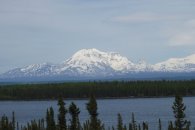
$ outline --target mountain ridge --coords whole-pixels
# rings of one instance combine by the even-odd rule
[[[16,68],[8,71],[0,75],[0,79],[29,78],[33,77],[38,78],[50,77],[51,79],[57,77],[63,77],[69,79],[77,77],[77,78],[86,77],[97,78],[97,77],[101,78],[110,77],[122,77],[126,78],[128,74],[129,75],[133,76],[141,74],[146,75],[150,73],[156,74],[165,73],[195,73],[195,54],[186,57],[180,58],[171,58],[165,61],[154,64],[150,64],[144,61],[141,61],[137,63],[132,62],[132,61],[116,52],[106,52],[100,51],[94,48],[92,49],[83,49],[77,52],[71,57],[60,64],[45,63],[39,64],[35,64],[20,68]]]

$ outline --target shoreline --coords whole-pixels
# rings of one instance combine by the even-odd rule
[[[155,99],[164,98],[174,98],[174,96],[152,96],[136,97],[131,96],[129,97],[98,97],[95,99],[100,100],[112,100],[113,98],[113,100],[117,99],[115,100],[122,99],[148,99],[146,98],[150,99],[157,98]],[[0,99],[0,102],[4,102],[8,101],[12,102],[11,101],[15,102],[13,101],[57,101],[58,99],[56,98],[54,99],[9,99],[11,100],[7,99],[3,100]],[[68,101],[73,100],[87,100],[90,98],[64,98],[64,100],[70,100]],[[183,98],[194,97],[195,97],[195,96],[183,96]]]

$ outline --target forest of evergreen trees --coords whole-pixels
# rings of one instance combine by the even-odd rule
[[[31,84],[5,85],[1,85],[0,88],[0,100],[47,100],[58,99],[59,95],[63,95],[65,99],[66,98],[85,98],[89,97],[92,92],[96,97],[97,98],[115,98],[138,97],[157,97],[174,96],[176,92],[177,93],[181,93],[184,96],[195,96],[195,80],[191,80],[193,81],[124,81],[102,82],[104,81],[96,82],[75,82],[59,83],[37,84]]]
[[[98,117],[98,107],[95,96],[92,95],[86,105],[86,109],[87,109],[89,115],[89,119],[87,120],[82,124],[80,122],[79,118],[80,110],[74,102],[71,103],[70,106],[66,106],[66,105],[62,97],[58,99],[58,116],[57,120],[55,120],[54,115],[54,111],[52,107],[48,108],[46,112],[46,117],[37,121],[33,120],[25,126],[22,126],[16,121],[14,111],[13,114],[12,119],[10,120],[4,115],[0,120],[0,130],[150,130],[149,124],[147,122],[143,122],[140,124],[136,122],[133,112],[132,115],[132,120],[128,123],[130,124],[124,124],[123,121],[122,117],[119,112],[118,115],[118,119],[117,117],[118,123],[114,126],[112,126],[105,128],[104,124]],[[190,121],[186,120],[185,113],[186,106],[185,106],[183,102],[183,98],[181,96],[177,95],[176,97],[175,95],[175,100],[172,107],[175,119],[174,121],[169,121],[169,124],[167,128],[165,128],[161,125],[161,121],[159,118],[158,128],[155,129],[157,130],[195,130],[195,128],[190,128],[191,124],[190,125]]]

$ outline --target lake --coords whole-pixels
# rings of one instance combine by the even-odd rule
[[[173,120],[173,114],[171,106],[172,106],[174,99],[175,98],[135,98],[133,99],[105,99],[97,100],[98,106],[99,117],[105,124],[105,126],[112,126],[112,125],[116,126],[117,122],[117,113],[121,113],[124,123],[128,123],[131,119],[131,115],[132,111],[135,115],[135,118],[137,122],[141,123],[146,120],[149,124],[149,128],[153,130],[157,129],[158,127],[158,120],[160,117],[162,122],[164,130],[167,126],[169,120]],[[37,119],[44,118],[46,114],[46,109],[51,106],[54,107],[56,119],[57,117],[57,112],[58,110],[57,101],[0,101],[0,115],[6,114],[7,116],[11,117],[12,111],[15,111],[16,119],[20,124],[24,124],[33,119]],[[190,120],[194,128],[195,122],[195,97],[185,97],[184,102],[187,108],[186,109],[186,116],[188,120]],[[65,100],[66,106],[67,107],[73,101],[77,104],[81,111],[80,116],[80,118],[81,122],[86,121],[84,120],[88,119],[88,114],[86,110],[86,104],[89,100]]]

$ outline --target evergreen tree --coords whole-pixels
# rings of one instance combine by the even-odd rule
[[[123,123],[122,118],[120,114],[118,114],[118,119],[117,130],[123,130]]]
[[[162,130],[162,126],[160,118],[159,121],[159,128],[157,129]]]
[[[168,126],[168,130],[174,130],[173,124],[172,121],[170,121]]]
[[[80,111],[78,107],[72,102],[70,106],[69,107],[69,112],[71,116],[71,121],[70,130],[80,130],[80,126],[79,117]]]
[[[50,127],[50,114],[48,109],[47,108],[46,117],[46,126],[47,126],[46,130],[51,130]]]
[[[54,116],[54,111],[52,107],[50,107],[50,117],[51,129],[53,130],[57,129],[55,128],[56,126]]]
[[[15,130],[15,123],[16,125],[15,120],[15,114],[16,113],[12,112],[12,126],[13,130]]]
[[[19,123],[17,121],[17,130],[19,130]]]
[[[129,123],[129,130],[133,130],[132,123]]]
[[[134,113],[132,113],[132,123],[131,121],[132,125],[132,130],[137,130],[137,127],[134,115]]]
[[[138,130],[141,130],[141,127],[139,123]]]
[[[54,116],[54,112],[52,107],[49,108],[51,109],[47,109],[47,113],[46,118],[47,127],[46,130],[55,130],[56,129],[55,126],[56,128],[55,123]],[[41,126],[41,123],[40,124]]]
[[[172,107],[175,119],[175,128],[179,130],[181,130],[186,127],[187,123],[187,120],[185,120],[185,111],[186,107],[183,102],[183,98],[179,95],[176,95],[175,98],[175,100]]]
[[[65,104],[61,96],[58,101],[59,111],[58,118],[58,122],[59,130],[67,130],[66,117],[67,111],[65,107]]]
[[[88,112],[89,112],[90,118],[90,130],[100,130],[102,126],[101,125],[100,119],[99,121],[97,117],[98,117],[97,108],[98,110],[97,106],[97,103],[95,98],[96,97],[92,95],[90,98],[88,103],[86,104]]]
[[[143,122],[142,126],[143,124],[143,130],[148,130],[149,129],[148,124],[149,123]]]

